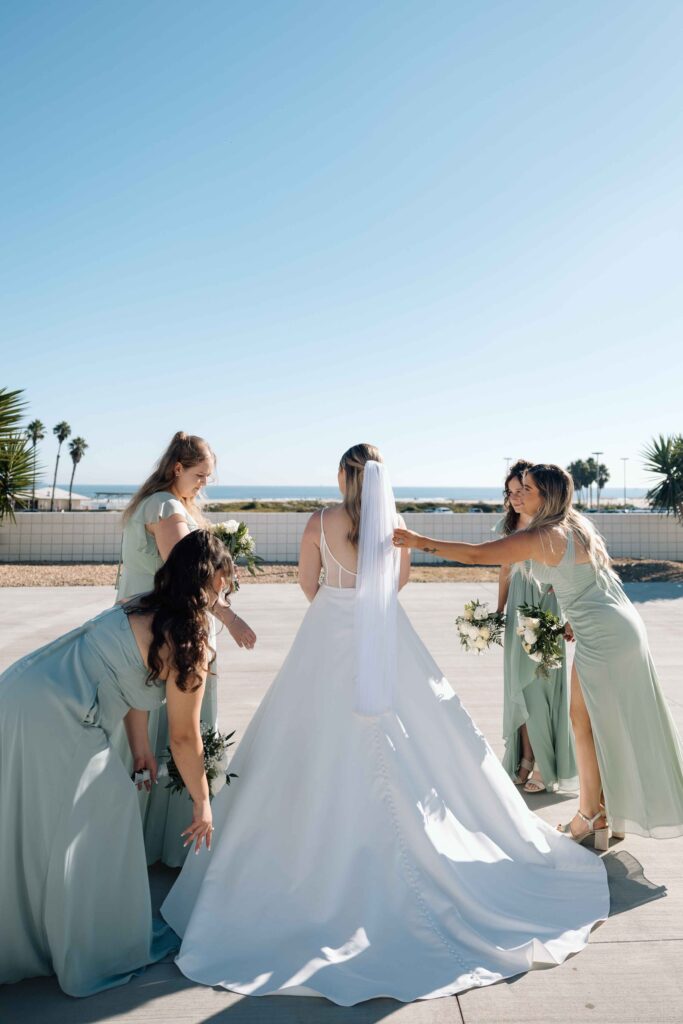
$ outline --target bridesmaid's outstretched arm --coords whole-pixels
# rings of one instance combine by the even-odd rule
[[[409,530],[400,528],[394,531],[394,546],[418,549],[450,561],[466,564],[493,565],[503,565],[535,558],[541,561],[547,561],[548,551],[546,544],[544,553],[539,535],[540,531],[523,531],[502,539],[479,544],[472,544],[461,542],[450,542],[426,537]]]

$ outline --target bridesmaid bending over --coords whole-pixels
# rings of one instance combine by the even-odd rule
[[[155,709],[166,698],[171,750],[191,798],[191,821],[184,830],[184,843],[210,847],[213,825],[200,731],[200,710],[212,651],[209,640],[209,612],[232,582],[232,563],[226,548],[209,531],[198,530],[180,540],[156,575],[152,592],[106,611],[10,666],[0,677],[0,904],[3,918],[0,933],[0,984],[54,972],[65,993],[82,997],[123,983],[147,964],[159,960],[178,945],[175,934],[160,922],[153,923],[141,821],[135,789],[109,737],[129,710]],[[154,769],[154,760],[145,728],[130,734],[137,761]]]
[[[525,604],[535,604],[557,616],[561,613],[552,587],[538,584],[531,575],[529,563],[515,566],[502,565],[500,570],[498,612],[508,609],[504,640],[504,688],[503,733],[506,748],[503,765],[515,784],[521,785],[527,793],[538,793],[546,790],[576,790],[577,772],[573,737],[570,726],[566,659],[563,655],[562,666],[551,672],[547,680],[536,677],[536,665],[523,650],[521,639],[516,632],[518,606]],[[509,536],[529,527],[532,518],[523,508],[523,474],[533,464],[520,459],[511,467],[505,480],[505,516],[495,528],[501,536]]]
[[[124,514],[121,573],[117,585],[119,603],[128,600],[131,596],[152,590],[155,573],[179,541],[193,531],[210,526],[196,503],[197,496],[215,471],[215,457],[208,443],[201,437],[177,432],[151,474],[132,499]],[[187,853],[180,840],[180,834],[190,818],[191,809],[186,793],[171,793],[167,787],[158,786],[142,798],[143,824],[148,864],[159,860],[171,867],[181,867]],[[256,640],[254,632],[226,603],[218,601],[210,618],[210,645],[215,650],[215,618],[224,624],[239,647],[252,649]],[[149,713],[150,743],[157,760],[168,747],[168,723],[164,706]],[[214,659],[206,684],[201,711],[201,722],[215,727],[217,719],[217,673]],[[148,712],[131,711],[125,720],[126,731],[144,728]],[[122,728],[113,740],[126,765],[130,765],[130,754],[125,734]],[[144,767],[136,762],[130,766],[137,770]]]
[[[552,584],[564,614],[569,617],[576,641],[576,653],[572,672],[570,713],[575,736],[580,792],[579,812],[561,830],[579,843],[593,835],[596,848],[607,849],[610,821],[614,831],[664,839],[683,835],[683,751],[676,727],[661,691],[642,619],[626,596],[611,567],[604,543],[588,519],[574,510],[572,478],[559,466],[540,464],[524,472],[523,509],[532,518],[528,527],[503,539],[481,544],[443,542],[401,529],[395,531],[394,544],[426,551],[459,563],[495,565],[531,561],[531,572],[539,582]]]

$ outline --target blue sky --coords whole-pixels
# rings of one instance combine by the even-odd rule
[[[0,11],[0,129],[2,133],[0,290],[1,385],[26,388],[31,413],[51,427],[63,418],[90,443],[76,482],[140,481],[176,428],[206,435],[219,455],[220,483],[332,483],[339,453],[360,439],[381,445],[397,485],[497,484],[507,455],[563,463],[600,448],[618,486],[622,456],[629,456],[629,485],[646,484],[639,453],[653,434],[681,431],[683,211],[683,5],[677,3],[421,2],[142,2],[138,0],[44,3],[17,0]],[[51,465],[57,444],[50,438],[41,449]]]

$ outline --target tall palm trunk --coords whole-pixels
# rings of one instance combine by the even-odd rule
[[[35,511],[36,501],[35,497],[36,481],[37,469],[35,460],[36,458],[37,441],[34,441],[32,445],[32,451],[34,462],[34,467],[32,485],[32,490],[31,509]]]
[[[62,442],[60,441],[58,445],[58,450],[56,460],[55,467],[52,490],[50,503],[50,507],[49,511],[53,511],[54,505],[54,495],[56,483],[60,453]]]
[[[78,463],[74,460],[69,486],[69,492],[68,511],[71,512],[72,510],[72,493],[73,483],[77,465]]]

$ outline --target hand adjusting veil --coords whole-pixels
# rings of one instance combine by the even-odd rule
[[[382,463],[369,459],[364,467],[361,497],[361,513],[355,608],[356,662],[355,711],[363,715],[376,716],[391,710],[397,669],[397,600],[400,556],[392,542],[396,519],[396,506],[387,471]]]

